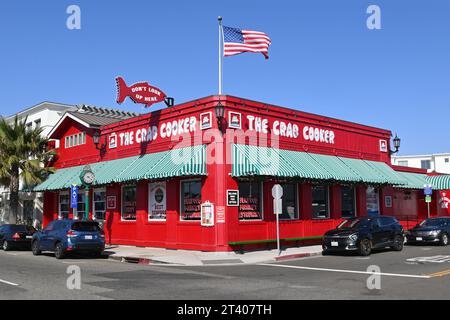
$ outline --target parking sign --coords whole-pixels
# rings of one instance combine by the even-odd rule
[[[76,185],[72,185],[71,188],[71,208],[73,209],[77,209],[78,203],[78,186]]]

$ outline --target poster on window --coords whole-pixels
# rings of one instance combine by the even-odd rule
[[[259,197],[256,196],[252,197],[253,196],[245,197],[241,196],[239,200],[239,219],[261,219],[261,217],[259,207]]]
[[[185,197],[183,202],[184,206],[184,210],[182,216],[183,220],[200,220],[201,210],[201,199],[196,197],[195,198],[189,197]]]
[[[380,214],[379,209],[379,197],[378,190],[373,187],[368,187],[367,190],[366,194],[367,202],[367,212],[368,216],[377,216]]]
[[[166,220],[166,182],[161,182],[159,183],[149,183],[149,213],[148,220]]]

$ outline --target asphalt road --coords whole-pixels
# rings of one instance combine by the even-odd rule
[[[355,256],[321,256],[275,263],[252,265],[212,265],[197,267],[187,267],[156,265],[141,265],[122,263],[114,260],[85,258],[71,258],[57,261],[51,254],[35,257],[28,251],[6,252],[0,251],[0,299],[168,299],[194,300],[201,299],[254,300],[267,299],[450,299],[450,247],[426,246],[407,246],[401,253],[388,251],[376,253],[367,258]],[[81,289],[69,289],[66,284],[70,275],[66,271],[74,266],[79,267],[81,278]],[[379,266],[380,278],[380,289],[368,290],[367,281],[374,274],[367,272],[368,266]],[[371,284],[379,284],[372,277]],[[69,281],[71,285],[77,282]]]

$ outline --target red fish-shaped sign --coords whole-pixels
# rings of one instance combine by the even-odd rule
[[[155,103],[161,102],[165,100],[166,94],[159,89],[155,87],[151,86],[145,82],[136,83],[128,87],[122,77],[116,77],[117,91],[117,103],[121,105],[128,96],[135,103],[139,104],[143,104],[147,107],[149,107]]]

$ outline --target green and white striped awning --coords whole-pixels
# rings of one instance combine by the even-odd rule
[[[450,175],[429,176],[425,174],[412,173],[408,172],[397,172],[403,179],[407,181],[407,185],[400,185],[395,187],[406,189],[424,189],[425,185],[429,184],[432,185],[433,190],[450,190]]]
[[[354,159],[287,150],[236,144],[233,147],[233,156],[232,177],[259,176],[269,176],[298,178],[316,180],[324,180],[359,183],[399,185],[408,183],[388,165],[386,163]]]
[[[434,190],[450,190],[450,175],[440,175],[438,176],[427,176],[427,180],[426,178],[428,184],[431,184]]]
[[[101,185],[131,181],[146,180],[154,180],[172,177],[193,176],[203,176],[207,175],[206,166],[206,145],[175,149],[168,151],[155,153],[96,163],[90,164],[92,171],[96,174],[96,179],[93,185]],[[70,188],[73,184],[80,185],[80,174],[85,166],[78,166],[58,170],[45,181],[33,189],[37,192],[62,190]]]
[[[397,174],[401,176],[406,182],[406,184],[395,186],[396,187],[404,189],[423,189],[425,184],[427,184],[427,175],[425,174],[421,174],[406,172],[397,172]]]

